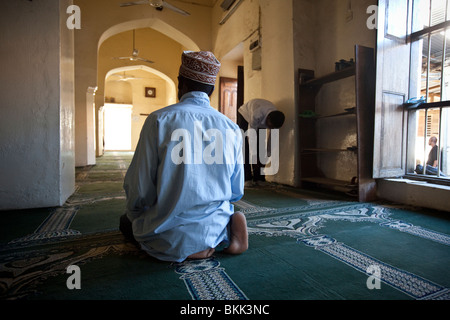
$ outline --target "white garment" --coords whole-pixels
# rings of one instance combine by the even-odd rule
[[[262,99],[254,99],[249,101],[240,107],[238,111],[244,118],[249,124],[249,128],[256,129],[266,129],[267,127],[266,121],[268,114],[274,111],[277,111],[276,107],[269,101]]]
[[[262,99],[252,99],[240,107],[238,111],[244,118],[248,123],[248,129],[252,129],[256,130],[256,134],[259,135],[259,129],[268,129],[266,122],[267,116],[272,112],[277,110],[274,104],[268,100]],[[271,154],[271,130],[268,130],[266,138],[266,153],[269,158]],[[250,159],[250,163],[255,164],[256,160],[259,155],[255,152],[255,148],[250,147],[249,151]]]

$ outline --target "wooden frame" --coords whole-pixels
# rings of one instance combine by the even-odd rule
[[[219,91],[219,111],[228,117],[235,122],[237,121],[237,109],[239,106],[237,105],[238,101],[237,102],[238,88],[238,80],[234,78],[220,77]]]

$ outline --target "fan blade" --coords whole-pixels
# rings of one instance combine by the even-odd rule
[[[141,61],[149,63],[153,63],[155,62],[147,59],[146,59],[134,56],[129,56],[131,57],[112,57],[112,59],[121,60],[138,61],[138,60]]]
[[[153,61],[143,58],[137,57],[134,59],[141,61],[149,63],[155,63]]]
[[[120,6],[120,7],[124,7],[136,5],[147,4],[149,3],[148,0],[142,0],[144,1],[129,2],[125,3],[121,3]]]
[[[166,1],[164,1],[163,6],[165,8],[167,8],[176,12],[180,14],[185,16],[189,16],[190,14],[190,13],[183,10],[173,5],[172,5]]]

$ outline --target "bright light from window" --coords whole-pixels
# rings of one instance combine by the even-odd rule
[[[131,123],[132,105],[119,105],[105,104],[104,109],[104,128],[105,132],[104,135],[105,145],[104,150],[127,151],[131,150]]]

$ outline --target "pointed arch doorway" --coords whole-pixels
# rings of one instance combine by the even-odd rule
[[[157,89],[156,98],[144,98],[144,87],[138,88],[133,88],[133,100],[127,104],[132,104],[131,120],[132,124],[132,145],[130,149],[134,150],[137,140],[133,138],[141,128],[147,115],[157,108],[165,107],[176,102],[176,80],[180,61],[180,51],[185,50],[199,50],[198,46],[188,37],[167,23],[156,18],[135,20],[125,22],[112,26],[101,35],[98,44],[98,56],[97,77],[98,89],[96,96],[98,130],[97,131],[97,156],[101,156],[104,151],[104,136],[105,132],[104,123],[104,108],[107,98],[111,98],[106,92],[106,80],[111,71],[118,72],[118,70],[123,72],[133,70],[145,71],[157,76],[163,81],[167,98],[164,102],[157,101],[161,96],[161,90]],[[133,38],[133,32],[135,32],[135,43],[140,55],[155,62],[153,65],[144,63],[137,67],[134,61],[120,60],[115,60],[114,57],[122,57],[130,54],[130,42]],[[150,105],[149,110],[140,112],[136,106],[140,98],[142,104]],[[114,103],[121,102],[115,99]],[[130,81],[132,85],[136,82]]]
[[[105,101],[104,106],[100,108],[98,116],[99,122],[99,138],[104,151],[134,151],[138,141],[140,132],[147,116],[152,112],[176,102],[176,86],[172,79],[166,75],[150,67],[142,65],[136,66],[129,66],[112,69],[106,74],[105,81]],[[153,97],[149,97],[144,88],[153,88],[156,92]]]

